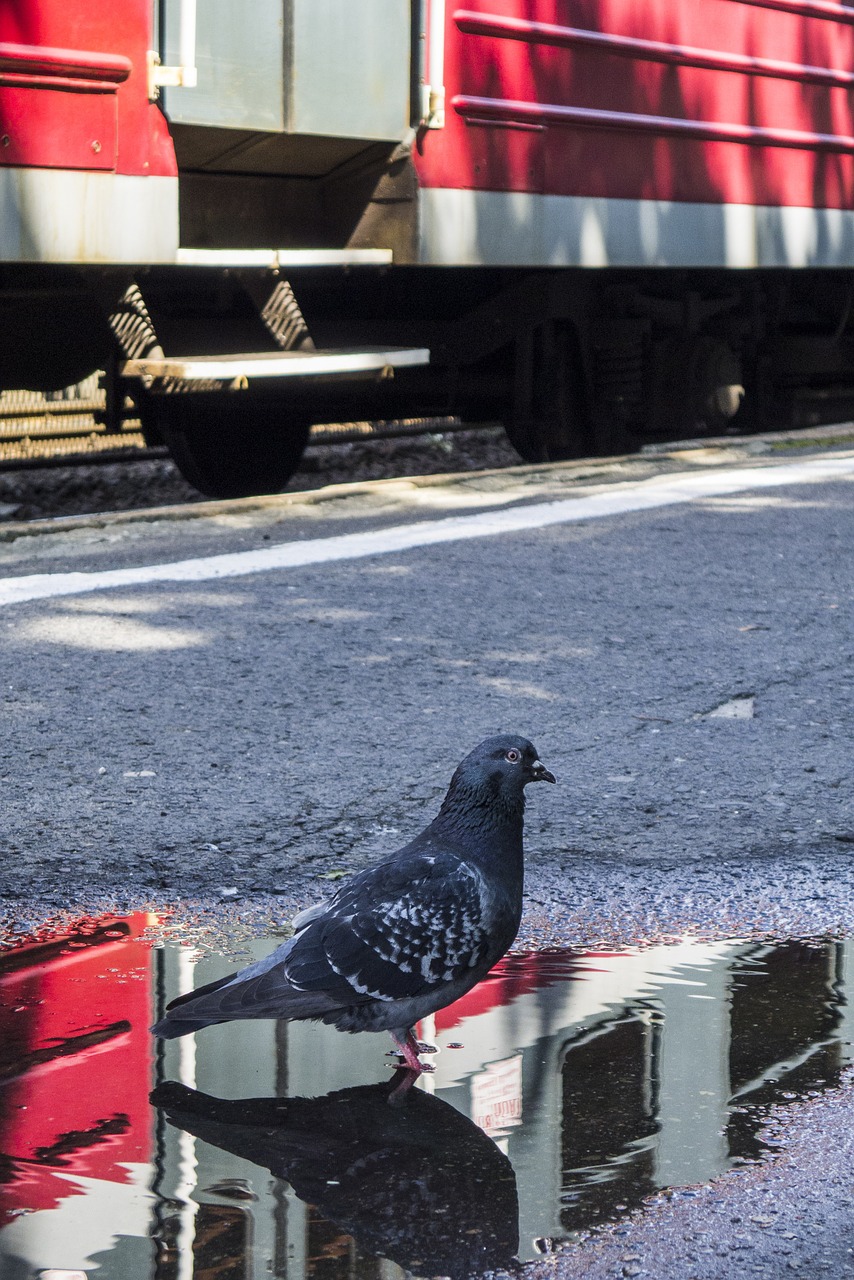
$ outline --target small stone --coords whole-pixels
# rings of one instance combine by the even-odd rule
[[[737,696],[721,704],[706,714],[705,718],[709,719],[713,718],[736,719],[742,720],[755,718],[755,695],[738,695]]]

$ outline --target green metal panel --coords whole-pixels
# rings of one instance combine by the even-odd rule
[[[293,133],[382,140],[400,140],[409,125],[411,18],[409,0],[290,0],[290,62],[286,79],[287,129]]]
[[[194,88],[164,88],[161,96],[169,119],[177,123],[205,125],[245,130],[282,131],[284,127],[284,59],[286,10],[291,6],[282,0],[203,0],[197,7],[196,50],[198,85]],[[165,0],[165,28],[161,41],[161,59],[167,65],[177,64],[179,4],[174,0]]]
[[[196,52],[199,84],[194,88],[171,88],[162,90],[166,113],[174,123],[296,135],[394,141],[406,134],[410,119],[411,0],[204,0],[198,5]],[[169,66],[178,63],[178,0],[165,0],[165,17],[161,43],[162,61]]]

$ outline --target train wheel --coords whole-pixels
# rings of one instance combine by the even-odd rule
[[[283,489],[298,465],[308,439],[310,422],[302,418],[281,421],[278,402],[272,398],[252,398],[246,393],[182,393],[148,397],[143,419],[152,415],[151,426],[165,441],[178,468],[188,483],[207,496],[215,498],[235,498],[277,492]]]
[[[534,462],[560,461],[583,456],[591,450],[589,418],[585,375],[577,334],[573,325],[563,322],[549,322],[519,337],[515,349],[513,406],[505,420],[505,428],[511,444],[525,461]]]
[[[740,408],[745,392],[741,361],[730,345],[721,339],[708,335],[670,338],[658,346],[653,363],[653,422],[658,435],[674,437],[699,434],[718,435],[727,431]]]

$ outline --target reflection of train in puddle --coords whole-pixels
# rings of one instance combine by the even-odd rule
[[[173,1277],[338,1275],[365,1256],[344,1232],[257,1165],[173,1126],[147,1104],[152,1084],[170,1078],[218,1097],[315,1096],[388,1078],[383,1037],[345,1037],[329,1028],[265,1022],[210,1028],[199,1036],[155,1046],[146,1031],[155,1011],[175,994],[228,970],[228,962],[179,947],[149,948],[136,941],[154,917],[97,920],[0,954],[0,1273],[18,1280],[34,1280],[45,1269],[74,1273],[98,1268],[103,1280],[168,1280]],[[509,957],[492,977],[421,1030],[443,1048],[426,1087],[492,1137],[514,1165],[519,1201],[521,1256],[531,1256],[534,1239],[558,1236],[620,1214],[659,1187],[700,1182],[758,1150],[755,1113],[747,1106],[833,1082],[851,1054],[845,994],[854,978],[854,956],[847,942],[685,943],[620,953],[554,953]]]

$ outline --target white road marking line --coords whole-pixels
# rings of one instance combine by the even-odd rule
[[[755,468],[747,467],[675,474],[613,486],[598,493],[474,514],[394,526],[377,530],[287,543],[250,551],[223,554],[166,563],[113,570],[30,575],[0,579],[0,606],[116,588],[167,582],[198,582],[394,553],[420,547],[531,530],[686,503],[705,498],[845,477],[854,474],[854,456],[838,456]]]

